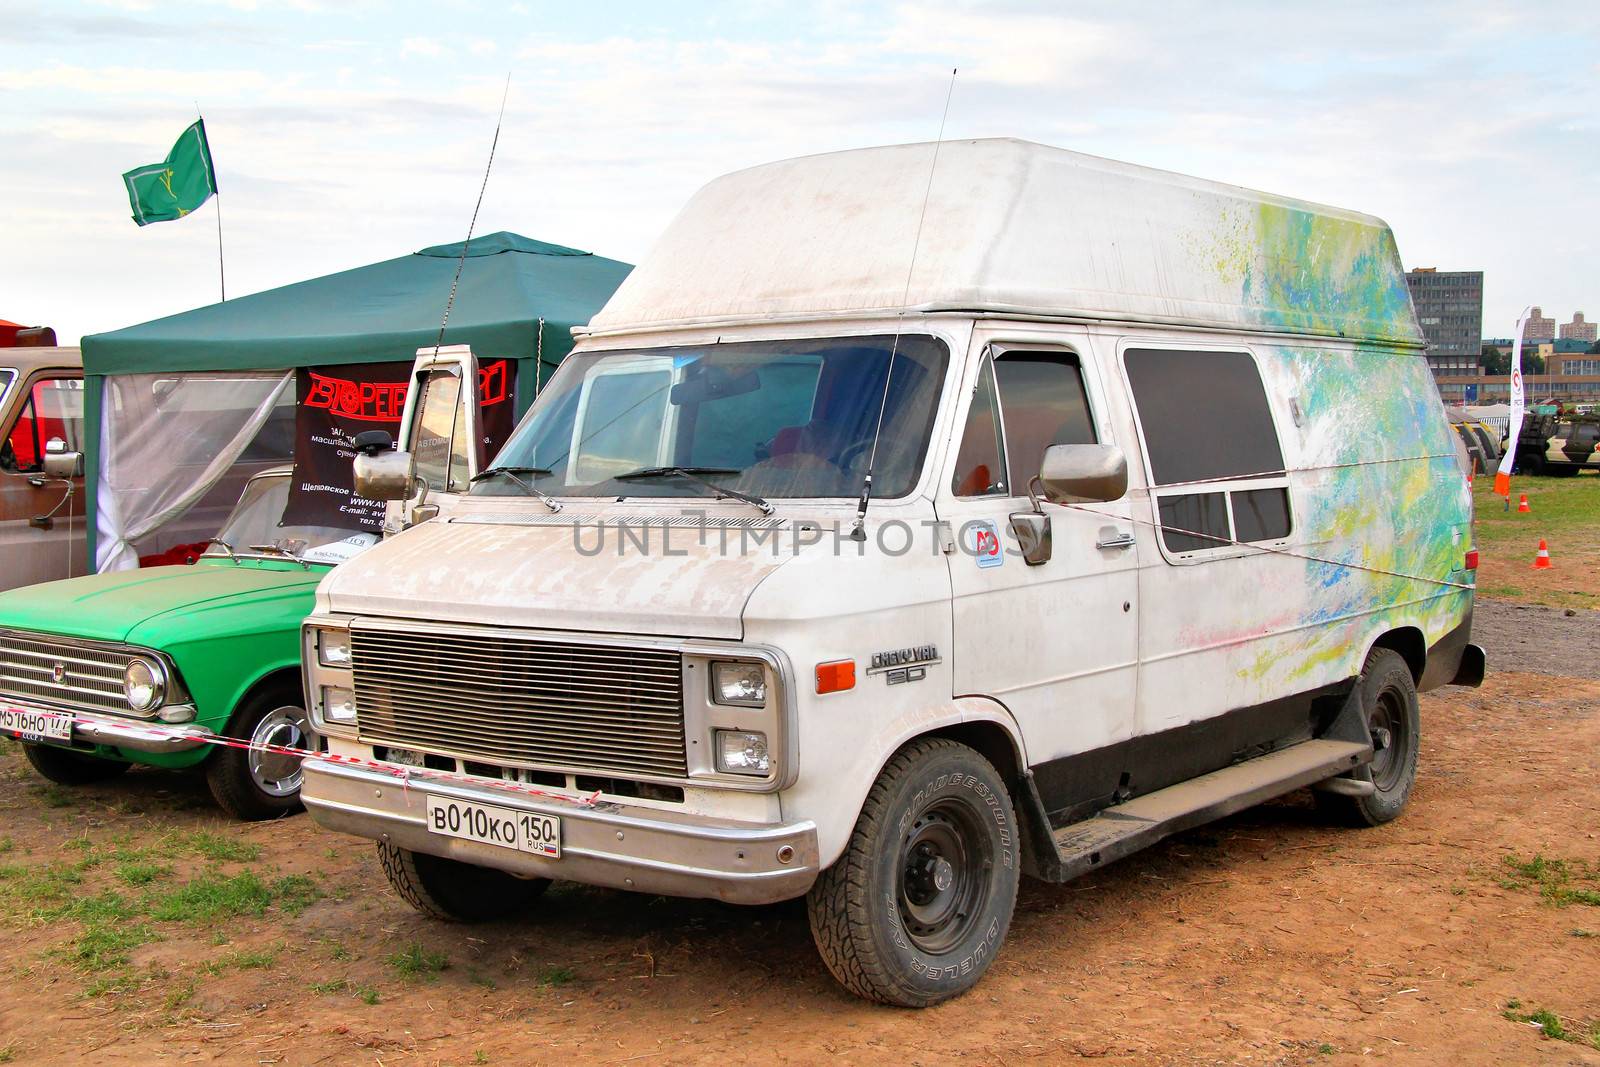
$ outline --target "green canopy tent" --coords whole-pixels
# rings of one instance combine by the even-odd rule
[[[187,444],[199,457],[207,440],[232,444],[235,460],[281,401],[285,380],[295,368],[403,361],[409,365],[419,347],[434,345],[463,246],[455,243],[200,308],[120,330],[84,337],[86,483],[88,488],[90,550],[99,568],[134,565],[132,543],[194,506],[229,464],[192,458],[187,473],[166,478],[150,470]],[[442,343],[469,345],[480,360],[507,359],[515,362],[515,412],[520,417],[540,384],[572,348],[571,327],[589,322],[631,269],[629,264],[500,231],[471,241]],[[122,420],[133,381],[145,392],[189,386],[186,416]],[[226,447],[213,448],[226,460]]]

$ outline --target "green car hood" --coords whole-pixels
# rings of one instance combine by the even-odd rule
[[[112,572],[40,584],[0,593],[0,627],[61,634],[91,639],[159,647],[172,638],[188,638],[215,629],[222,618],[236,618],[235,609],[244,608],[261,622],[293,614],[292,626],[310,612],[315,587],[329,568],[313,566],[309,571],[292,562],[204,560],[195,564]]]

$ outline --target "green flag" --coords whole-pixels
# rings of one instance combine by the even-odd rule
[[[128,192],[134,220],[139,226],[180,218],[197,209],[217,191],[215,173],[202,118],[184,131],[164,161],[134,168],[122,175]]]

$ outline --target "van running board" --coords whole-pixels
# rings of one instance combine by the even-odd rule
[[[1091,818],[1065,826],[1053,833],[1061,866],[1057,876],[1063,881],[1075,878],[1155,843],[1168,836],[1201,825],[1353,769],[1371,761],[1371,744],[1331,740],[1311,740],[1173,785],[1104,810]]]

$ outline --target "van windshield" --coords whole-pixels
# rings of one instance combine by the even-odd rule
[[[493,462],[508,475],[483,477],[471,490],[478,495],[521,495],[519,479],[548,494],[584,496],[711,496],[715,490],[689,478],[650,472],[656,468],[686,468],[702,480],[763,498],[855,497],[861,490],[882,405],[883,426],[874,475],[875,497],[905,496],[915,485],[926,452],[949,352],[942,341],[927,335],[888,335],[742,343],[580,354],[568,359],[541,393],[532,410]]]

